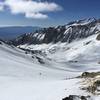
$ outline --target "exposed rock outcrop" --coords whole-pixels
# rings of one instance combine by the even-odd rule
[[[83,20],[75,21],[71,23],[61,26],[55,27],[44,28],[38,31],[36,31],[32,33],[22,35],[18,37],[14,40],[13,39],[12,43],[17,46],[19,45],[28,44],[38,44],[47,43],[45,44],[52,43],[63,42],[67,42],[69,43],[75,40],[88,37],[89,36],[95,34],[97,34],[100,30],[98,27],[99,27],[100,19],[96,20],[97,19],[90,19],[86,20]]]
[[[61,100],[89,100],[90,98],[90,96],[83,96],[73,95],[69,95],[69,97],[66,97]]]

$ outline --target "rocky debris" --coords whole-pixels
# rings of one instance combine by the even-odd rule
[[[68,62],[73,63],[77,63],[79,61],[75,60],[71,60]]]
[[[96,38],[96,40],[99,40],[100,42],[100,34],[98,34]]]
[[[83,80],[82,83],[83,88],[80,89],[85,90],[86,90],[86,91],[91,93],[95,95],[100,95],[100,72],[94,72],[88,73],[90,72],[84,72],[82,75]]]
[[[88,83],[84,85],[87,85],[81,89],[83,90],[87,90],[86,91],[91,93],[95,95],[100,95],[100,79],[96,80],[95,79],[89,80],[88,81],[86,80]]]
[[[36,56],[37,59],[40,64],[45,64],[45,63],[42,58]]]
[[[61,100],[90,100],[90,96],[83,96],[73,95],[69,95],[69,97],[66,97]]]
[[[43,56],[46,56],[46,53],[40,50],[36,50],[26,49],[18,47],[20,49],[25,51],[25,54],[33,54],[31,55],[36,54]]]
[[[83,72],[81,76],[79,77],[84,78],[93,78],[99,75],[100,75],[100,72]]]
[[[43,56],[45,58],[46,56],[45,52],[43,52],[40,50],[32,50],[21,48],[19,48],[25,51],[25,54],[32,54],[32,58],[34,59],[38,59],[36,60],[41,64],[45,64],[43,57],[42,59]],[[42,56],[42,57],[41,57],[38,56]],[[50,60],[52,59],[47,59]]]
[[[87,45],[91,43],[93,41],[89,41],[85,43],[83,44],[86,45]]]

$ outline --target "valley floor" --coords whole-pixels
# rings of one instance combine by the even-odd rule
[[[12,79],[8,77],[0,77],[0,100],[42,100],[40,99],[45,100],[62,100],[62,98],[66,98],[65,97],[73,94],[74,95],[82,95],[87,96],[88,93],[85,92],[79,89],[80,85],[79,84],[80,80],[78,79],[61,80],[42,81],[25,80]]]

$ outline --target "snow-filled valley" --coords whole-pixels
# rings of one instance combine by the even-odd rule
[[[98,70],[100,68],[99,64],[100,54],[99,50],[100,48],[100,41],[98,40],[96,40],[97,34],[95,35],[93,35],[86,38],[85,39],[77,40],[69,44],[70,43],[59,43],[61,42],[54,44],[50,44],[34,45],[26,45],[28,44],[22,45],[17,46],[21,48],[28,50],[26,49],[34,50],[38,50],[42,51],[41,55],[45,55],[42,57],[40,56],[44,61],[47,60],[49,64],[50,62],[52,67],[56,65],[54,64],[59,64],[55,66],[57,66],[60,66],[56,68],[72,71],[75,72],[75,71],[78,72],[82,72],[86,70],[86,71],[89,70]],[[94,67],[95,66],[97,67]]]
[[[0,100],[100,100],[100,20],[92,19],[86,19],[88,20],[83,20],[72,22],[66,25],[62,26],[46,28],[40,30],[35,32],[36,33],[30,33],[24,34],[11,41],[4,41],[0,40]]]
[[[93,97],[89,99],[86,100],[100,100],[99,96],[95,96],[92,94],[80,89],[82,79],[78,78],[75,77],[80,76],[82,72],[88,71],[92,72],[93,71],[99,71],[100,69],[100,41],[96,39],[98,34],[96,34],[88,37],[84,39],[78,40],[76,40],[69,44],[67,43],[61,43],[61,42],[54,44],[50,43],[50,44],[30,45],[24,44],[26,45],[20,45],[18,46],[19,48],[9,45],[1,41],[0,44],[0,100],[61,100],[67,96],[72,95],[81,95],[85,96],[89,95]],[[29,51],[25,51],[20,49],[29,49],[35,51],[40,51],[42,52],[32,53]]]

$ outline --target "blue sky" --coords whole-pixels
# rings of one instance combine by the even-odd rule
[[[28,2],[28,0],[27,1],[25,0],[0,0],[1,3],[4,3],[2,4],[1,5],[0,17],[0,26],[23,26],[40,26],[45,27],[58,25],[63,24],[65,24],[71,21],[81,19],[94,17],[96,18],[100,18],[100,0],[41,0],[42,2],[44,1],[48,1],[48,5],[47,6],[44,2],[43,5],[45,6],[44,8],[38,5],[38,1],[36,0],[31,1],[33,2],[37,2],[36,8],[37,10],[37,12],[34,11],[35,12],[30,13],[29,8],[28,11],[23,11],[23,8],[20,12],[20,6],[19,9],[15,10],[14,9],[12,1],[23,1],[24,4],[24,1]],[[50,3],[54,3],[55,4],[50,4]],[[35,9],[32,7],[33,10]],[[40,7],[41,9],[38,8]],[[26,6],[27,4],[24,6]],[[35,5],[31,5],[33,6]],[[3,6],[3,10],[2,8]],[[12,2],[9,2],[10,1]]]

